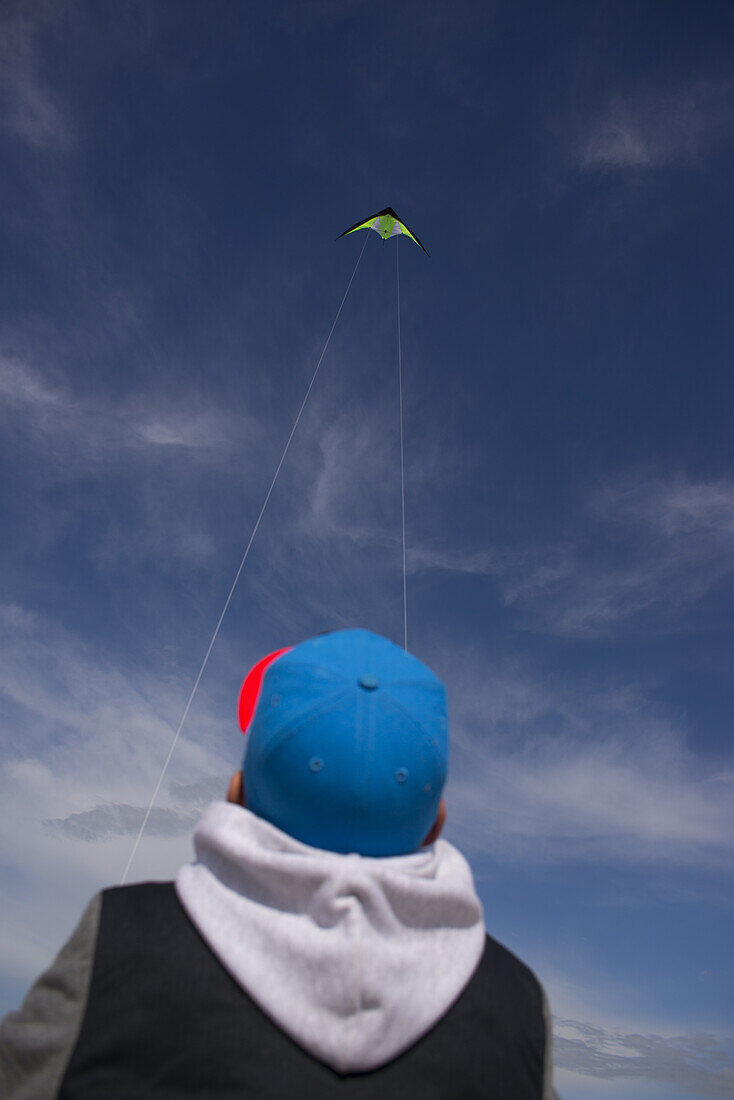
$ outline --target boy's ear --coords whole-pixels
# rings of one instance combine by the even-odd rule
[[[442,797],[440,803],[438,813],[431,830],[423,841],[421,846],[427,846],[433,843],[439,836],[444,826],[446,818],[446,807],[444,798]]]
[[[243,774],[242,769],[232,775],[229,785],[226,798],[228,802],[239,805],[244,806],[244,795]]]

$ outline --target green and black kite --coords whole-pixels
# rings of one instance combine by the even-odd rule
[[[383,240],[402,234],[406,235],[412,240],[428,255],[425,248],[404,222],[400,220],[394,210],[389,207],[355,224],[340,235],[337,239],[362,229],[372,229],[379,233]]]

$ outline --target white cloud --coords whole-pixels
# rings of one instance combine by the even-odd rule
[[[731,123],[734,118],[734,84],[728,80],[700,80],[673,91],[643,89],[613,98],[599,116],[589,121],[582,130],[578,144],[578,159],[581,167],[614,170],[658,168],[676,164],[687,165],[697,162],[716,145],[730,140]]]
[[[652,479],[643,481],[631,480],[611,485],[599,492],[592,504],[602,516],[625,523],[631,519],[656,528],[664,535],[687,535],[729,538],[734,535],[734,484],[724,480],[713,482],[694,482],[681,477],[670,480]]]
[[[17,360],[0,357],[0,396],[3,402],[18,412],[25,412],[39,416],[48,410],[53,411],[64,407],[67,403],[61,392],[38,372],[32,370],[25,364]]]
[[[127,800],[140,792],[140,783],[148,783],[157,763],[164,757],[183,704],[185,684],[157,679],[154,670],[145,667],[120,669],[94,645],[84,642],[52,620],[14,605],[0,606],[0,690],[19,710],[23,736],[6,740],[5,761],[17,781],[17,769],[34,768],[35,753],[41,750],[54,760],[55,767],[67,773],[79,797],[70,804],[68,787],[61,800],[70,810],[87,809],[91,800],[98,801],[95,791],[109,792],[105,782],[110,761],[118,761],[111,777],[113,788]],[[191,758],[183,773],[187,778],[199,768],[206,770],[206,752],[192,744],[183,753]],[[40,783],[46,771],[23,773],[24,782],[37,778]],[[23,743],[27,753],[19,759],[13,747]],[[219,727],[210,716],[214,730]]]
[[[599,637],[610,635],[632,622],[639,629],[663,633],[687,629],[693,617],[706,614],[706,598],[729,591],[734,574],[734,482],[728,479],[695,480],[682,473],[662,474],[634,470],[587,495],[569,517],[565,537],[552,544],[508,546],[453,544],[446,540],[415,538],[413,516],[418,514],[426,531],[438,492],[443,500],[467,472],[468,456],[459,449],[447,454],[439,442],[420,441],[421,463],[410,463],[407,491],[407,565],[412,575],[434,571],[493,578],[506,604],[517,611],[520,627],[568,636]],[[346,561],[353,578],[355,553],[369,554],[371,582],[386,581],[400,566],[400,493],[397,433],[378,404],[334,415],[319,414],[299,441],[297,491],[291,486],[290,507],[303,541],[319,546],[319,553],[335,550],[330,568],[340,574]]]
[[[207,414],[172,415],[165,421],[155,418],[142,423],[138,429],[141,437],[145,442],[160,446],[197,447],[206,447],[224,443],[226,439],[221,420],[211,413]]]
[[[716,1036],[704,1033],[668,1036],[657,1034],[626,1033],[574,1020],[554,1019],[554,1060],[556,1067],[593,1078],[617,1081],[621,1089],[624,1081],[638,1081],[666,1083],[697,1097],[734,1097],[734,1068]]]
[[[322,401],[307,420],[298,442],[299,456],[308,455],[296,500],[300,530],[307,536],[323,541],[342,538],[353,544],[390,546],[393,554],[401,539],[401,492],[399,424],[393,400],[381,394],[376,399],[364,398],[357,404],[351,401],[345,409],[337,397]],[[417,543],[409,533],[418,515],[423,523],[436,513],[436,497],[450,494],[463,477],[469,477],[474,470],[466,450],[443,437],[439,426],[419,436],[410,435],[406,452],[406,520],[408,524],[407,550],[415,568],[442,567],[448,555],[442,547]],[[461,560],[453,556],[446,566],[464,571],[491,571],[486,550],[480,550]]]
[[[347,537],[355,541],[384,539],[385,530],[390,531],[394,539],[397,530],[394,518],[399,518],[400,496],[399,467],[397,461],[397,433],[388,434],[381,409],[374,407],[370,409],[361,408],[357,417],[351,411],[319,426],[318,435],[312,435],[311,440],[319,452],[318,470],[309,489],[302,524],[307,531]]]
[[[289,623],[289,630],[299,630],[301,620],[324,624],[322,628],[361,624],[396,638],[401,631],[398,620],[402,607],[401,505],[397,429],[391,433],[379,408],[367,404],[336,414],[326,404],[313,407],[292,449],[273,503],[280,510],[278,523],[285,524],[286,538],[267,523],[258,536],[258,578],[249,577],[271,609],[271,613]]]
[[[167,785],[166,797],[176,805],[163,807],[156,805],[152,808],[145,824],[145,837],[178,837],[190,835],[201,814],[209,803],[223,798],[224,786],[222,778],[205,778],[193,783]],[[88,810],[70,814],[62,818],[48,819],[43,823],[47,831],[70,839],[94,842],[122,836],[136,837],[145,819],[147,807],[109,802],[104,802]]]
[[[561,1097],[585,1098],[591,1095],[610,1100],[659,1100],[668,1095],[660,1086],[673,1085],[698,1097],[734,1097],[734,1043],[726,1027],[712,1015],[701,1017],[696,1011],[682,1018],[676,1010],[639,1008],[650,1003],[633,977],[621,978],[618,972],[600,968],[586,956],[583,947],[572,957],[554,950],[541,935],[534,949],[527,945],[534,957],[531,964],[541,980],[548,997],[553,1023],[554,1083]]]
[[[734,869],[734,784],[727,763],[702,759],[687,746],[684,735],[662,708],[650,702],[638,687],[574,682],[546,681],[519,667],[495,665],[465,652],[460,665],[446,662],[443,677],[452,687],[452,764],[447,793],[450,833],[461,847],[502,860],[583,861],[642,864],[675,864],[729,872]]]
[[[696,482],[681,476],[667,479],[644,477],[624,479],[599,491],[586,502],[585,514],[576,518],[574,535],[563,545],[546,549],[544,561],[528,568],[525,573],[507,573],[503,582],[505,599],[526,614],[526,625],[560,634],[602,637],[633,619],[637,625],[663,631],[680,630],[709,594],[729,583],[734,575],[734,485],[730,481]]]
[[[0,357],[0,408],[12,413],[10,427],[41,453],[52,450],[57,460],[53,468],[57,475],[91,467],[122,453],[175,446],[195,451],[205,448],[223,450],[239,435],[248,433],[257,439],[261,433],[245,412],[238,420],[213,406],[205,408],[197,394],[177,395],[175,401],[165,395],[140,392],[120,403],[100,394],[75,392],[57,370],[55,377],[23,360]]]
[[[569,520],[567,538],[555,544],[497,549],[413,543],[408,546],[408,563],[412,573],[434,570],[495,578],[506,604],[518,610],[521,628],[577,637],[604,637],[634,622],[637,629],[663,633],[687,629],[693,617],[705,615],[705,600],[714,594],[727,595],[734,577],[734,483],[728,480],[694,481],[682,475],[668,477],[631,474],[606,486],[587,497]]]
[[[446,539],[415,538],[413,516],[418,513],[426,530],[439,492],[443,500],[466,473],[467,456],[459,450],[447,455],[421,441],[422,462],[410,465],[407,502],[407,564],[410,575],[435,571],[492,578],[523,629],[580,637],[606,637],[633,623],[635,628],[654,633],[679,632],[707,614],[707,598],[729,592],[734,575],[734,482],[727,479],[695,480],[685,475],[633,471],[588,494],[569,517],[565,537],[552,544],[509,546],[452,544]],[[298,471],[290,477],[290,511],[300,535],[301,566],[306,569],[309,543],[318,555],[330,554],[330,574],[355,576],[355,554],[369,558],[371,583],[389,588],[400,565],[400,491],[397,440],[382,409],[377,406],[331,416],[321,414],[299,440]],[[312,571],[324,573],[316,559]]]
[[[122,669],[96,647],[83,642],[50,619],[7,605],[0,620],[0,692],[12,708],[13,720],[3,730],[0,763],[0,865],[3,877],[4,917],[0,956],[4,971],[19,980],[30,980],[48,961],[94,891],[119,881],[132,847],[134,830],[140,823],[172,741],[189,686],[142,664]],[[190,830],[203,804],[212,797],[223,797],[240,747],[232,728],[232,757],[222,751],[227,720],[207,706],[206,694],[200,694],[178,746],[132,870],[133,878],[170,878],[191,853]]]
[[[72,126],[57,89],[52,88],[44,76],[37,38],[37,27],[33,19],[23,14],[7,16],[0,21],[0,126],[34,148],[57,148],[69,145],[74,137]]]
[[[491,847],[528,855],[532,844],[544,858],[621,859],[636,861],[673,859],[700,865],[703,859],[726,855],[730,869],[734,852],[731,840],[734,815],[730,808],[734,788],[729,785],[712,797],[711,777],[692,778],[669,760],[680,751],[674,741],[640,757],[629,740],[595,739],[593,744],[532,740],[514,758],[485,751],[483,762],[474,761],[484,783],[475,775],[468,791],[466,782],[459,785],[457,804],[463,818],[473,809],[475,826]]]
[[[255,509],[257,499],[247,502],[248,490],[257,498],[264,492],[262,465],[272,461],[266,429],[252,410],[226,409],[182,385],[171,395],[157,382],[144,383],[120,401],[92,386],[78,393],[59,368],[40,368],[20,359],[0,356],[0,421],[8,473],[7,484],[17,552],[26,541],[30,554],[74,533],[78,550],[97,570],[108,571],[125,561],[157,561],[162,567],[205,563],[215,558],[220,539],[227,538],[227,520],[233,520],[234,512],[219,516],[224,486],[231,483],[235,470],[244,514]]]
[[[436,570],[482,576],[499,576],[505,573],[507,566],[502,554],[489,550],[448,550],[434,544],[426,543],[407,547],[407,560],[410,571],[414,573],[425,571]]]

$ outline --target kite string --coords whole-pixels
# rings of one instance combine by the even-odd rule
[[[156,785],[120,882],[122,886],[126,880],[171,759],[224,619],[281,469],[309,397],[363,255],[368,237],[366,234],[365,240],[348,282],[347,286],[296,417],[241,560],[210,641]]]
[[[404,457],[403,395],[400,301],[399,245],[399,234],[396,239],[396,276],[397,298],[397,333],[398,355],[399,391],[400,437],[401,493],[402,539],[403,595],[403,643],[406,653],[408,648],[407,625],[407,578],[406,555],[405,518],[405,490]]]

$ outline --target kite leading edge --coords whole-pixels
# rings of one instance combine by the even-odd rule
[[[400,220],[395,212],[390,206],[383,210],[357,223],[342,233],[337,239],[361,229],[374,229],[385,241],[390,237],[402,234],[406,235],[423,250],[425,254],[429,255],[425,248],[404,222]]]

